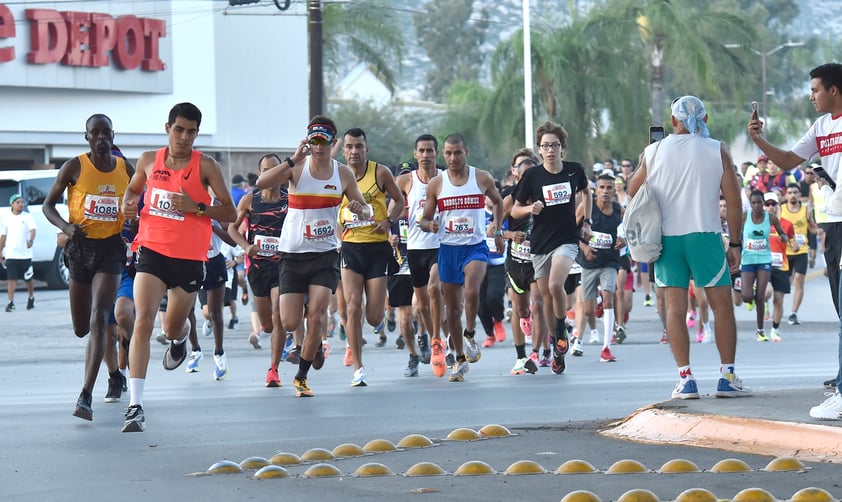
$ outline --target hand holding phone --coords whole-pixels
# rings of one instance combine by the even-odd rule
[[[813,168],[813,172],[818,176],[824,180],[835,192],[836,189],[836,185],[834,181],[830,175],[820,166]]]
[[[758,102],[754,101],[753,100],[751,104],[752,111],[751,118],[756,121],[759,117],[758,110]]]

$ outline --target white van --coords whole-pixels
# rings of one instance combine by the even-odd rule
[[[43,214],[42,205],[57,176],[58,170],[10,170],[0,172],[0,220],[11,212],[9,201],[11,195],[18,193],[22,195],[25,205],[24,210],[32,214],[37,226],[36,237],[32,247],[33,255],[33,267],[35,279],[46,282],[49,287],[55,289],[65,289],[69,287],[69,272],[63,260],[62,249],[57,246],[57,238],[58,229],[51,224]],[[68,210],[63,198],[62,203],[56,204],[57,211],[67,220]],[[0,266],[0,280],[6,280],[5,270]]]

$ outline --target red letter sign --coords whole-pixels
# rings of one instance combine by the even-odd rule
[[[144,34],[144,59],[142,65],[142,69],[146,71],[164,71],[164,64],[159,57],[159,38],[166,36],[166,25],[163,20],[143,18]]]
[[[26,9],[26,16],[30,21],[30,44],[31,50],[28,54],[27,59],[30,64],[47,64],[56,63],[61,60],[67,45],[67,28],[64,20],[57,11],[42,9]]]
[[[14,18],[10,10],[4,5],[0,3],[0,39],[5,38],[14,38],[16,33]],[[15,46],[11,47],[0,47],[0,63],[11,61],[15,58]]]
[[[95,13],[91,15],[93,27],[91,37],[92,66],[101,67],[109,65],[109,54],[116,44],[116,25],[114,20],[110,15],[106,14]]]
[[[66,65],[73,66],[91,66],[91,52],[83,47],[90,47],[90,36],[91,14],[83,12],[61,12],[62,15],[66,21],[69,38],[66,52],[61,62]]]

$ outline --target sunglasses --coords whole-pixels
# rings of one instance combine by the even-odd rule
[[[329,144],[329,141],[326,140],[321,138],[313,138],[307,141],[310,145],[319,146],[324,146]]]
[[[767,201],[763,204],[768,207],[770,206],[774,206],[778,205],[778,203],[774,201]]]

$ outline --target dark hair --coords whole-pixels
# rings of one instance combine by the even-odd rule
[[[250,186],[255,186],[258,178],[258,177],[257,173],[251,172],[247,174],[247,179]]]
[[[198,129],[201,124],[202,114],[198,107],[191,103],[187,102],[182,102],[173,106],[169,113],[168,122],[169,126],[173,125],[177,117],[181,117],[188,120],[195,121]]]
[[[842,92],[842,64],[836,63],[828,63],[819,66],[810,71],[810,79],[817,78],[821,80],[825,90],[828,90],[835,85],[839,91]]]
[[[790,183],[786,185],[786,187],[787,189],[792,188],[798,189],[800,192],[800,188],[799,184],[795,183]]]
[[[365,132],[360,128],[349,128],[342,136],[350,136],[356,138],[362,138],[363,142],[367,142],[367,138]]]
[[[755,189],[750,192],[749,199],[756,196],[761,198],[763,201],[764,197],[764,193],[762,191],[758,190]]]
[[[560,125],[554,122],[548,120],[539,126],[536,131],[536,141],[539,145],[543,136],[547,134],[553,134],[557,136],[561,144],[561,149],[566,150],[567,146],[567,139],[568,135],[566,130]]]
[[[318,115],[311,118],[308,124],[308,128],[315,124],[320,124],[328,126],[332,128],[334,132],[334,136],[337,129],[334,121],[326,116]]]
[[[113,124],[111,120],[107,115],[101,113],[97,113],[92,115],[86,120],[85,125],[85,129],[87,130],[89,124],[92,120],[99,119],[103,119],[107,121],[108,121],[109,125],[113,128]]]
[[[269,158],[275,157],[274,158],[281,164],[282,160],[277,154],[273,153],[267,153],[260,157],[258,161],[258,168],[263,161]]]
[[[438,152],[438,140],[434,135],[430,134],[422,134],[416,138],[415,143],[415,148],[417,148],[419,142],[424,141],[432,141],[434,144],[434,149]]]
[[[510,164],[513,167],[515,167],[515,161],[518,157],[525,156],[531,160],[537,165],[541,164],[540,160],[530,148],[522,148],[514,152]]]
[[[468,146],[463,135],[459,133],[453,133],[448,135],[445,139],[444,143],[453,145],[456,144],[461,144],[464,146]]]

